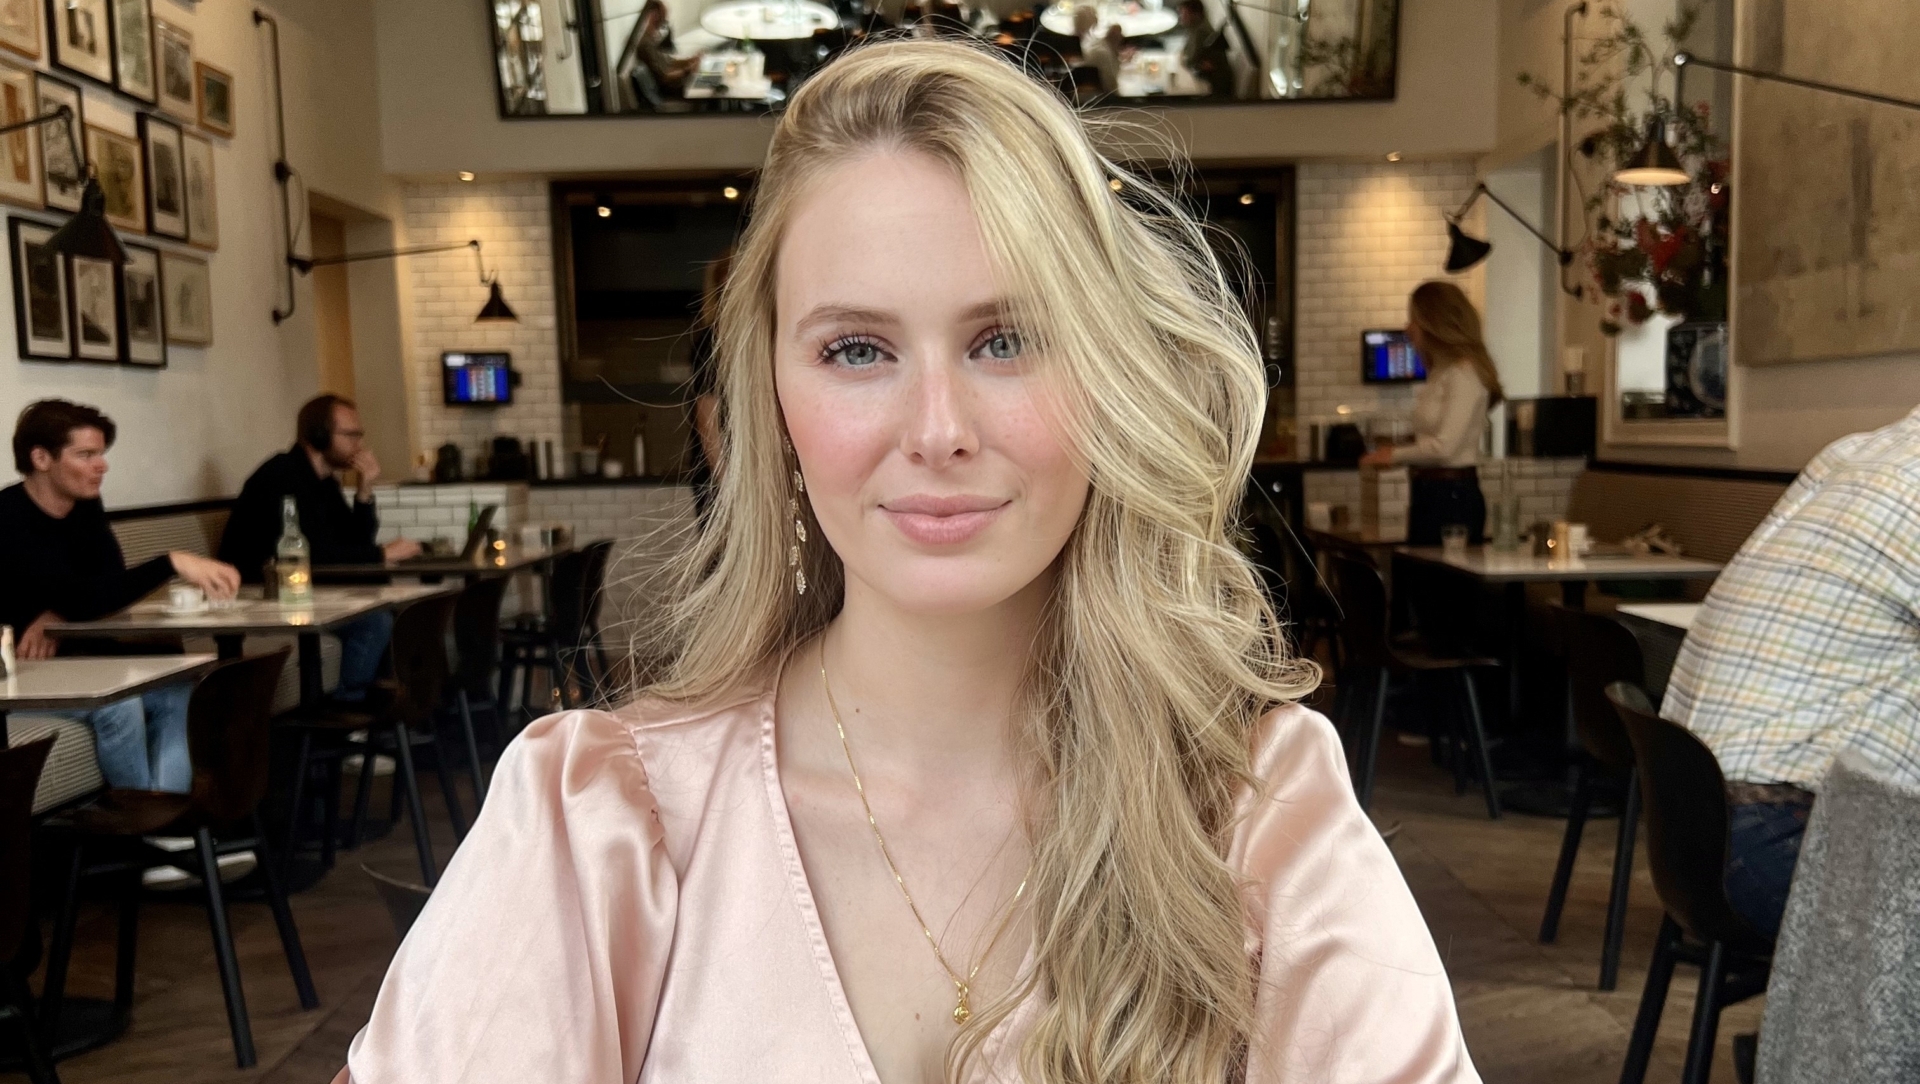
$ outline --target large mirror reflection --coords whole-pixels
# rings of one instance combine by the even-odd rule
[[[799,84],[842,50],[877,34],[969,36],[993,45],[1083,104],[1390,99],[1395,93],[1399,0],[914,0],[485,0],[491,11],[502,116],[760,111],[779,108]]]

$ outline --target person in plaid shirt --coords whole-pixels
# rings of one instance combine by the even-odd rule
[[[1731,902],[1761,933],[1777,933],[1810,806],[1839,750],[1855,749],[1894,781],[1920,786],[1920,408],[1890,427],[1841,439],[1823,450],[1801,474],[1715,582],[1680,650],[1664,702],[1663,716],[1688,727],[1713,749],[1728,783],[1732,812],[1732,862],[1726,882]]]

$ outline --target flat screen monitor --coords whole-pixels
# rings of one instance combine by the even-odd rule
[[[1390,329],[1363,330],[1362,337],[1362,378],[1365,383],[1401,383],[1423,381],[1427,376],[1426,361],[1414,347],[1404,330]]]
[[[512,399],[512,373],[509,353],[446,352],[442,354],[444,403],[448,405],[492,405],[509,403]]]

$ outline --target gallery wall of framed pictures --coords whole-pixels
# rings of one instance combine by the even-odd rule
[[[0,136],[0,204],[54,215],[12,215],[7,222],[19,358],[40,360],[103,362],[164,368],[169,345],[201,347],[212,344],[211,268],[206,256],[220,247],[215,148],[235,131],[235,82],[232,73],[197,56],[191,29],[165,16],[179,2],[151,0],[0,0],[0,125],[18,123],[66,107],[71,120]],[[108,219],[122,236],[130,259],[119,269],[108,262],[62,256],[43,247],[65,213],[77,212],[89,169],[102,185]],[[89,83],[118,98],[118,107],[88,109]],[[137,243],[134,234],[157,243]]]

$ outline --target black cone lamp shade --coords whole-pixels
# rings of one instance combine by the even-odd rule
[[[108,260],[117,266],[126,264],[127,254],[104,214],[104,193],[96,178],[89,177],[83,190],[80,210],[50,236],[45,244],[48,249],[70,255]]]
[[[517,316],[504,300],[497,278],[489,283],[490,289],[489,299],[476,318],[476,322],[517,322]]]
[[[1477,265],[1489,255],[1493,246],[1490,242],[1470,237],[1463,232],[1457,223],[1449,221],[1447,227],[1450,243],[1445,269],[1448,273],[1459,273]]]
[[[1647,138],[1641,149],[1623,166],[1614,173],[1614,180],[1618,183],[1635,186],[1678,186],[1690,183],[1691,177],[1666,141],[1666,125],[1662,118],[1655,116],[1649,120]]]

